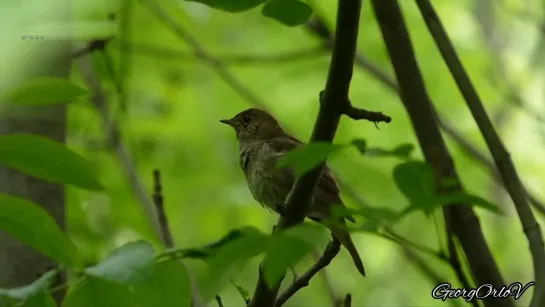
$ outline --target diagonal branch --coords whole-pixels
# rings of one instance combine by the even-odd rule
[[[429,30],[432,35],[472,114],[485,140],[508,191],[515,205],[520,220],[529,243],[533,261],[536,289],[530,305],[534,307],[545,305],[545,247],[540,227],[529,205],[528,200],[515,167],[507,151],[489,118],[476,90],[470,80],[440,20],[431,3],[427,0],[416,0],[417,4]]]
[[[426,90],[409,36],[398,2],[394,0],[373,0],[372,5],[394,69],[401,90],[400,93],[401,99],[408,113],[426,160],[435,168],[438,178],[455,178],[459,181],[452,158],[449,153],[439,130],[433,106]],[[454,204],[444,208],[445,212],[452,220],[452,229],[459,239],[468,260],[471,270],[479,284],[490,283],[499,288],[505,284],[482,232],[479,221],[472,208],[461,204]],[[484,300],[485,306],[513,306],[513,299],[505,299],[489,298]],[[461,191],[461,184],[456,188]]]
[[[328,265],[329,265],[333,258],[339,253],[340,249],[340,242],[335,238],[333,238],[324,251],[322,255],[312,267],[306,272],[301,276],[296,279],[283,293],[281,293],[276,301],[275,307],[280,307],[290,298],[297,292],[304,287],[308,286],[309,282],[317,273]]]

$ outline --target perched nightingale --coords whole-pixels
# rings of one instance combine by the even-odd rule
[[[240,152],[239,163],[245,175],[249,189],[255,200],[265,207],[277,213],[281,213],[278,207],[283,205],[296,179],[294,168],[277,168],[276,163],[285,153],[304,144],[285,132],[274,117],[265,111],[257,108],[251,108],[240,113],[231,119],[219,121],[234,128],[239,145]],[[330,170],[326,166],[315,191],[313,203],[307,217],[318,222],[332,217],[332,206],[340,206],[344,207],[337,184]],[[332,233],[349,252],[359,272],[365,277],[364,266],[349,234],[345,228],[339,226],[346,226],[345,221],[342,217],[337,226],[332,225],[328,226]],[[352,222],[356,222],[352,217],[345,217]]]

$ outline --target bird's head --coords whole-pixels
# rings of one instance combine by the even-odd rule
[[[230,119],[220,120],[220,122],[231,126],[236,131],[237,140],[241,143],[251,142],[261,140],[265,140],[280,136],[285,135],[284,131],[281,127],[276,119],[270,114],[262,109],[255,108],[251,108],[239,113]]]

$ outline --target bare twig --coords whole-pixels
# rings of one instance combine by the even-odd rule
[[[221,297],[218,294],[217,296],[216,294],[215,299],[218,305],[218,307],[224,307]]]
[[[417,4],[429,30],[433,37],[467,104],[485,140],[508,191],[515,205],[520,220],[528,240],[533,261],[536,289],[530,305],[534,307],[545,305],[545,247],[540,227],[529,205],[528,200],[515,167],[506,149],[493,126],[476,91],[459,58],[440,20],[431,3],[427,0],[416,0]]]
[[[173,241],[171,233],[169,229],[168,222],[165,212],[162,191],[162,187],[160,175],[160,171],[157,169],[153,171],[154,184],[153,188],[154,192],[152,197],[157,210],[159,222],[161,226],[162,232],[163,241],[164,241],[167,248],[171,248],[174,247]]]
[[[328,265],[329,265],[333,258],[339,253],[340,249],[340,242],[335,238],[328,244],[328,245],[322,255],[312,267],[301,276],[296,279],[283,293],[279,295],[278,299],[276,301],[275,307],[279,307],[283,305],[287,300],[297,292],[304,287],[308,286],[309,282],[312,278],[317,273]]]
[[[83,57],[81,62],[83,73],[93,92],[92,102],[99,114],[104,128],[108,135],[108,143],[115,151],[125,173],[129,180],[132,191],[139,200],[142,209],[145,213],[149,223],[152,227],[155,235],[157,239],[161,240],[161,227],[158,221],[155,207],[144,186],[138,177],[134,169],[132,159],[121,141],[121,137],[120,128],[111,117],[106,102],[106,98],[103,93],[100,84],[95,76],[88,57]]]
[[[351,307],[352,305],[352,298],[350,293],[347,293],[344,300],[343,305],[343,307]]]
[[[219,61],[227,65],[254,65],[288,63],[313,59],[318,56],[326,55],[329,51],[323,46],[315,46],[305,48],[300,50],[280,52],[276,54],[255,55],[251,54],[246,55],[242,54],[230,54],[220,55],[215,57]],[[113,45],[125,52],[133,52],[170,60],[174,59],[179,60],[207,59],[207,54],[196,51],[191,52],[179,50],[175,50],[139,43],[122,41]]]
[[[425,88],[424,83],[415,56],[411,41],[397,0],[373,0],[372,5],[401,89],[400,93],[401,99],[410,117],[424,156],[429,163],[440,168],[436,170],[439,178],[458,178],[453,161],[447,149],[438,127],[433,106]],[[482,232],[478,219],[471,207],[463,205],[451,205],[444,208],[452,219],[452,228],[461,243],[468,260],[469,265],[479,284],[490,283],[499,288],[505,284]],[[513,306],[513,300],[507,299],[488,298],[483,301],[488,306]]]

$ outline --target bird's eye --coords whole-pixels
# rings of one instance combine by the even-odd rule
[[[249,123],[251,121],[251,117],[249,115],[245,115],[243,118],[243,120],[245,123]]]

